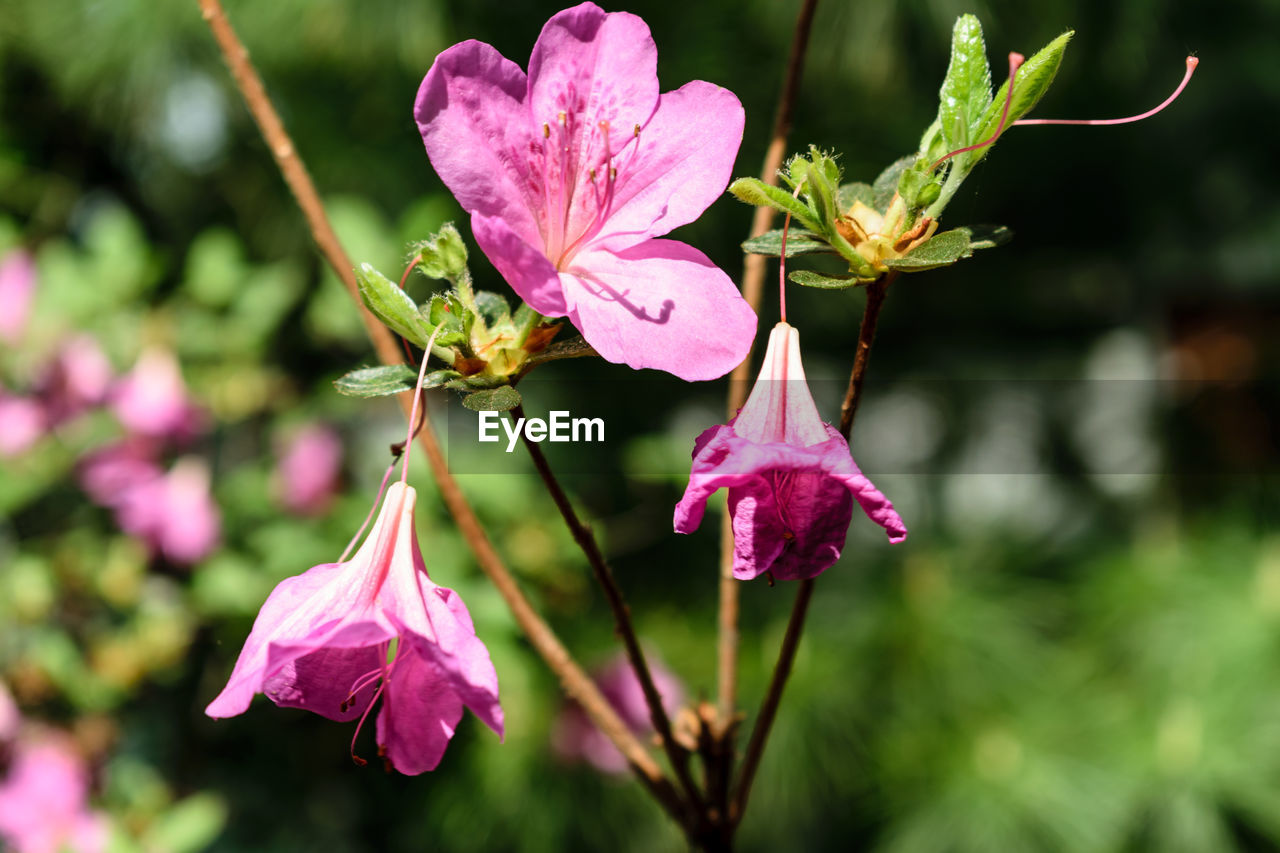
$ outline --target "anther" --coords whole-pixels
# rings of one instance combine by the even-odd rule
[[[543,132],[544,138],[549,138],[550,134],[550,129],[549,124],[545,123],[543,125]]]
[[[634,136],[637,137],[639,136],[641,131],[641,126],[638,124],[634,124]]]
[[[595,183],[597,179],[597,173],[595,168],[589,169],[590,182]]]
[[[617,167],[610,167],[609,174],[609,178],[611,181],[616,180],[617,174]]]
[[[567,117],[565,111],[560,111],[558,114],[557,121],[562,125],[566,124]]]

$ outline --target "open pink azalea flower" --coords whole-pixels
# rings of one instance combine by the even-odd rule
[[[154,552],[161,554],[172,563],[186,565],[197,563],[215,550],[219,543],[221,531],[221,514],[211,492],[209,470],[204,461],[196,457],[183,457],[165,474],[138,482],[122,491],[112,502],[121,529],[147,543]]]
[[[0,458],[17,456],[23,453],[38,442],[45,433],[48,427],[45,410],[38,400],[30,397],[11,395],[0,387]]]
[[[807,386],[799,353],[798,331],[785,323],[778,323],[772,331],[757,383],[743,408],[729,424],[711,427],[696,439],[689,485],[674,514],[675,531],[688,534],[700,526],[707,498],[719,488],[727,488],[735,542],[734,576],[746,580],[770,571],[777,579],[801,579],[816,576],[838,560],[850,524],[854,498],[872,520],[884,528],[894,543],[906,539],[906,527],[888,499],[857,469],[846,441],[837,430],[821,420]]]
[[[0,839],[15,853],[98,853],[106,849],[109,834],[105,819],[88,808],[89,774],[84,762],[69,740],[63,735],[44,734],[21,739],[17,742],[7,775],[0,783]]]
[[[415,114],[431,163],[470,216],[476,242],[516,292],[542,315],[567,316],[602,357],[638,368],[657,368],[689,380],[711,379],[727,373],[746,356],[755,332],[756,317],[725,274],[696,249],[677,241],[653,239],[695,219],[725,190],[742,136],[744,114],[738,99],[726,89],[699,80],[661,95],[656,73],[656,47],[644,20],[626,13],[608,14],[590,2],[554,15],[544,27],[530,58],[528,75],[488,44],[469,40],[440,53],[418,91]]]
[[[380,696],[383,702],[376,725],[379,751],[398,772],[415,775],[437,767],[466,705],[501,737],[504,715],[499,703],[497,676],[485,646],[476,636],[467,608],[456,593],[433,583],[427,575],[414,527],[415,490],[403,483],[393,483],[368,538],[349,561],[318,566],[280,583],[265,601],[226,686],[205,712],[216,719],[243,713],[255,693],[262,692],[279,706],[304,708],[336,721],[364,720]]]
[[[112,366],[96,339],[87,334],[78,334],[61,343],[53,358],[44,369],[37,383],[37,393],[45,408],[47,422],[53,428],[103,403],[106,399],[114,378]]]
[[[579,705],[570,702],[560,715],[552,735],[552,744],[556,754],[567,761],[585,761],[603,773],[620,774],[627,772],[629,763],[612,743],[591,721]],[[642,687],[627,657],[621,653],[592,677],[607,700],[634,734],[642,736],[653,732],[649,710]],[[651,675],[668,715],[674,715],[685,699],[684,685],[652,654],[648,660]]]

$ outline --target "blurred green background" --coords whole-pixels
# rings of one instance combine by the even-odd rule
[[[1030,53],[1067,27],[1077,32],[1038,117],[1112,117],[1141,111],[1165,97],[1194,51],[1202,65],[1181,101],[1153,121],[1117,128],[1026,128],[1009,132],[947,210],[946,223],[998,222],[1014,229],[1014,242],[949,269],[904,279],[890,295],[854,440],[855,456],[902,511],[912,538],[891,549],[874,526],[856,518],[842,561],[820,578],[806,637],[740,836],[743,849],[919,851],[1199,851],[1280,849],[1280,453],[1277,449],[1280,216],[1270,116],[1280,109],[1280,3],[1136,2],[821,2],[791,142],[840,151],[848,180],[866,180],[914,146],[935,112],[954,17],[970,10],[982,19],[995,69],[1009,49]],[[335,558],[363,517],[403,421],[393,402],[339,398],[331,380],[373,358],[346,293],[322,264],[193,2],[0,0],[0,251],[26,246],[40,273],[35,313],[24,347],[0,350],[0,382],[18,391],[72,330],[92,333],[121,373],[147,344],[176,350],[189,391],[212,417],[191,451],[209,464],[222,517],[222,547],[190,568],[152,558],[76,487],[75,461],[120,431],[106,415],[86,416],[0,464],[0,672],[27,717],[72,730],[94,769],[93,806],[109,814],[119,851],[681,850],[680,836],[633,782],[558,761],[548,743],[562,697],[474,565],[419,467],[419,530],[432,578],[461,592],[498,667],[509,731],[503,745],[468,714],[438,771],[411,779],[350,763],[350,727],[259,701],[241,718],[212,722],[201,711],[222,685],[264,596],[279,579]],[[227,5],[353,258],[399,272],[405,244],[463,215],[431,170],[412,119],[413,94],[437,51],[465,38],[485,40],[522,65],[554,4],[414,0],[232,0]],[[687,539],[669,529],[696,433],[722,419],[723,382],[701,387],[583,359],[544,367],[534,409],[588,387],[609,425],[605,464],[565,479],[605,542],[645,638],[698,698],[714,691],[715,517]],[[663,90],[704,78],[734,90],[748,111],[737,175],[759,172],[798,4],[773,0],[673,4],[635,0],[657,41]],[[461,477],[499,548],[565,641],[588,665],[607,661],[615,648],[608,612],[536,479],[528,473]],[[344,440],[343,494],[325,516],[300,519],[282,511],[270,485],[281,437],[313,420],[336,426]],[[835,419],[863,296],[791,288],[790,307],[823,414]],[[750,716],[771,670],[793,589],[743,586],[742,698]],[[679,233],[737,278],[751,211],[727,197]],[[473,250],[478,285],[506,292],[495,271]],[[549,447],[553,461],[572,470],[572,449]],[[772,294],[761,313],[762,329],[777,318]]]

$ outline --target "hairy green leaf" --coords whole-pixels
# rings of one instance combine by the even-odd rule
[[[768,185],[756,178],[739,178],[729,185],[728,191],[743,202],[758,206],[770,206],[785,213],[790,212],[796,220],[810,230],[822,231],[818,215],[813,209],[783,189]]]
[[[863,182],[855,182],[842,185],[837,192],[837,203],[842,213],[846,213],[852,208],[854,204],[860,201],[866,206],[875,208],[875,191],[871,185]]]
[[[915,163],[918,155],[912,154],[898,159],[883,171],[875,180],[873,187],[873,207],[879,212],[884,213],[897,191],[899,181],[903,172]]]
[[[464,407],[473,411],[507,411],[521,404],[522,398],[518,391],[509,385],[475,392],[467,395],[462,400]]]
[[[974,250],[992,248],[1004,245],[1012,239],[1013,233],[1008,227],[999,225],[974,225],[965,227],[970,233],[970,248]]]
[[[801,229],[790,229],[786,242],[786,257],[809,254],[824,253],[835,253],[833,248],[817,234]],[[774,230],[741,243],[743,250],[748,253],[765,255],[771,257],[779,257],[782,247],[782,230]]]
[[[947,151],[965,147],[978,139],[972,135],[980,129],[986,112],[992,102],[991,77],[981,25],[973,14],[959,16],[954,27],[950,63],[940,91],[939,126]]]
[[[1005,128],[1030,111],[1049,88],[1060,65],[1064,51],[1074,32],[1069,30],[1055,39],[1025,62],[1017,73]],[[972,135],[975,143],[989,138],[999,126],[1008,90],[1007,79],[989,105],[979,127]],[[959,156],[964,158],[963,168],[967,171],[987,154],[992,146],[985,147]]]
[[[845,289],[866,283],[869,279],[841,276],[832,276],[809,270],[801,270],[788,273],[789,279],[799,285],[827,289]]]
[[[367,398],[385,396],[413,390],[416,386],[418,371],[405,364],[364,368],[349,372],[333,382],[335,387],[343,395]],[[449,369],[442,369],[428,372],[424,378],[423,388],[438,387],[460,376],[459,372]]]
[[[907,272],[916,272],[951,265],[960,259],[971,256],[969,229],[957,228],[936,235],[903,257],[898,259],[885,261],[885,265],[892,269]]]
[[[420,347],[425,347],[429,337],[428,327],[423,322],[417,306],[398,285],[388,279],[369,264],[363,263],[356,269],[356,277],[361,298],[370,311],[398,335]]]

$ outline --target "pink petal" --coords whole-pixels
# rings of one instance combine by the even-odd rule
[[[702,253],[684,243],[668,240],[652,240],[621,251],[594,249],[575,257],[573,266],[562,275],[571,320],[603,358],[637,368],[658,368],[687,380],[713,379],[728,373],[746,356],[756,330],[756,316],[725,273],[713,265]]]
[[[529,243],[513,230],[505,220],[497,217],[489,217],[477,212],[472,215],[471,223],[476,242],[498,271],[520,297],[541,314],[548,316],[563,316],[567,310],[561,279],[555,268],[540,249]]]
[[[336,721],[347,721],[359,718],[372,703],[380,678],[365,678],[386,665],[386,654],[382,646],[363,646],[354,648],[323,648],[286,662],[280,670],[263,681],[261,691],[278,706],[302,708]],[[364,682],[353,694],[352,688]]]
[[[773,471],[749,483],[729,490],[728,508],[731,513],[735,544],[734,576],[747,581],[769,570],[777,580],[797,580],[816,576],[836,562],[844,545],[852,514],[853,499],[841,483],[823,473],[808,471]]]
[[[68,849],[81,853],[101,853],[106,841],[101,816],[88,811],[89,773],[84,761],[68,737],[54,734],[18,744],[6,777],[0,785],[0,840],[6,841],[18,853],[56,853]]]
[[[24,250],[14,250],[5,255],[0,264],[0,342],[16,345],[25,332],[36,285],[36,271],[32,257]]]
[[[835,428],[828,425],[827,429],[832,442],[825,456],[825,469],[829,475],[842,483],[850,492],[868,517],[886,530],[890,542],[896,544],[906,539],[907,531],[904,523],[888,498],[884,495],[861,473],[848,450],[848,443]]]
[[[308,424],[294,434],[280,458],[275,473],[275,487],[281,503],[291,512],[302,515],[324,515],[336,495],[342,459],[342,440],[334,430],[321,424]]]
[[[487,44],[467,40],[444,51],[436,59],[418,90],[414,112],[431,164],[466,211],[502,219],[525,242],[541,246],[545,244],[533,213],[544,206],[541,157],[530,148],[537,143],[526,103],[527,81],[523,71]]]
[[[181,440],[188,438],[198,431],[201,420],[200,412],[189,399],[176,356],[167,350],[148,349],[142,353],[133,369],[113,391],[112,408],[121,424],[129,431],[143,436],[170,437]]]
[[[0,458],[16,456],[24,452],[37,443],[47,430],[46,414],[39,402],[30,398],[9,395],[0,389]]]
[[[463,714],[463,701],[451,688],[448,678],[416,653],[415,646],[401,649],[386,687],[382,710],[377,721],[377,741],[396,770],[408,776],[436,769]]]
[[[694,221],[726,190],[742,138],[744,110],[734,93],[710,83],[695,81],[661,96],[657,111],[641,131],[633,154],[622,155],[611,214],[599,237],[614,246],[631,245],[649,237],[663,235],[675,227]],[[619,240],[615,235],[635,235],[632,241]]]
[[[820,444],[829,439],[828,428],[819,415],[808,387],[801,360],[798,330],[781,321],[771,331],[767,348],[757,380],[746,402],[733,422],[734,433],[756,443],[782,442],[802,447]]]
[[[5,744],[16,736],[21,722],[21,714],[6,685],[0,680],[0,747]]]

